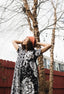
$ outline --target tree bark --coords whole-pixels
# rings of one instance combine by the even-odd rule
[[[56,12],[56,8],[54,7],[53,6],[54,10],[54,24],[52,32],[52,36],[51,43],[52,45],[50,53],[50,72],[49,83],[50,81],[49,90],[49,94],[53,94],[53,69],[54,57],[54,52],[53,54],[54,49],[55,39],[55,31],[57,19]]]

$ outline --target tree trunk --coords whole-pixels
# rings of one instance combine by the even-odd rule
[[[43,55],[41,55],[38,59],[39,66],[38,64],[39,72],[39,94],[45,94],[45,74],[43,64]],[[33,22],[34,31],[34,35],[36,39],[36,40],[40,42],[39,35],[39,33],[37,20],[35,17],[35,20]],[[36,47],[39,48],[41,47]]]
[[[39,72],[39,94],[45,94],[45,76],[43,64],[43,55],[41,55],[38,59],[39,66],[38,64]],[[35,20],[34,22],[33,20],[34,33],[34,35],[37,41],[40,41],[39,37],[39,33],[37,20]],[[36,47],[39,48],[41,47]]]
[[[26,11],[26,16],[27,14],[28,22],[30,27],[30,31],[31,29],[32,31],[33,32],[36,39],[36,40],[40,42],[39,36],[39,32],[37,18],[37,10],[38,0],[34,0],[33,11],[34,12],[31,12],[28,5],[27,0],[23,0],[24,4],[24,7]],[[42,55],[38,58],[39,68],[39,94],[45,94],[45,76],[43,64],[43,55]],[[32,20],[33,26],[31,26],[30,19]],[[36,47],[39,48],[40,48],[40,46]],[[32,28],[32,27],[33,27],[34,28]]]
[[[52,45],[50,53],[50,75],[49,82],[50,80],[49,90],[49,94],[53,94],[53,68],[54,56],[54,52],[53,54],[54,49],[55,39],[55,31],[57,18],[56,13],[56,8],[54,8],[54,26],[52,32],[52,36],[51,43]]]

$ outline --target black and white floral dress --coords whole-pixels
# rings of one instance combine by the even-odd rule
[[[36,60],[39,55],[40,57],[41,51],[41,49],[36,49],[35,47],[33,51],[27,51],[27,53],[25,49],[24,51],[22,48],[22,46],[19,46],[18,50],[17,51],[18,55],[17,60],[15,66],[13,78],[12,83],[11,90],[11,94],[38,94],[38,73]]]

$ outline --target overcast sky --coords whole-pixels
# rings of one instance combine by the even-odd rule
[[[15,0],[15,1],[12,5],[7,8],[9,9],[5,9],[2,7],[6,7],[12,0],[0,0],[0,19],[1,17],[0,22],[0,59],[3,59],[11,61],[16,61],[17,55],[16,50],[14,48],[12,44],[12,40],[22,40],[27,36],[33,36],[32,32],[30,32],[29,27],[27,24],[28,24],[26,19],[26,15],[22,14],[24,13],[18,13],[18,14],[15,12],[10,10],[14,10],[20,7],[22,3],[21,4],[16,2],[19,0]],[[46,26],[48,21],[48,16],[49,18],[52,14],[52,18],[50,20],[49,24],[54,21],[52,21],[53,17],[53,10],[50,8],[52,7],[50,4],[49,6],[47,2],[46,5],[41,5],[41,7],[38,17],[39,30],[43,29]],[[63,49],[64,45],[63,34],[64,36],[64,32],[62,29],[62,31],[60,30],[58,31],[56,33],[55,46],[54,53],[54,57],[56,60],[63,61],[64,63],[64,53]],[[47,43],[51,43],[51,30],[47,30],[43,32],[42,32],[40,36],[40,41],[43,42]],[[44,55],[50,56],[50,54],[48,50]],[[44,8],[43,12],[42,9],[42,8]],[[22,9],[19,10],[22,11]],[[50,10],[50,12],[47,11]],[[60,31],[62,32],[60,33],[59,31]],[[5,20],[5,24],[4,22]],[[60,54],[61,52],[61,56]],[[46,16],[43,16],[44,15]]]

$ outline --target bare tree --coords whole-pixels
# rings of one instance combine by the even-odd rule
[[[30,29],[34,34],[35,37],[37,41],[40,41],[39,36],[38,22],[37,19],[37,10],[38,0],[34,0],[34,4],[32,8],[33,11],[31,13],[31,9],[30,11],[27,0],[23,0],[24,4],[24,9],[28,19],[28,24],[29,22]],[[44,84],[45,86],[45,77],[43,65],[43,56],[42,55],[38,58],[39,66],[39,87],[40,85],[39,90],[39,94],[45,94],[44,88],[45,88]],[[31,23],[32,20],[32,25]],[[38,46],[37,48],[39,48]]]
[[[49,79],[50,83],[49,90],[49,94],[53,94],[53,68],[54,56],[54,52],[53,54],[54,49],[55,39],[55,31],[57,20],[56,11],[57,7],[57,3],[55,8],[54,4],[52,0],[51,1],[54,11],[54,23],[52,33],[51,45],[52,44],[50,55],[50,78]]]
[[[50,0],[12,0],[8,5],[8,0],[7,1],[6,3],[3,7],[1,4],[0,8],[4,9],[3,10],[3,11],[0,18],[0,24],[4,23],[5,22],[10,21],[14,17],[19,14],[21,15],[21,16],[21,17],[18,23],[17,21],[16,27],[17,25],[18,27],[16,28],[20,28],[20,27],[22,28],[24,26],[29,26],[30,30],[34,35],[37,41],[40,41],[40,36],[43,31],[48,30],[52,30],[52,36],[51,43],[52,45],[50,57],[51,57],[50,73],[50,81],[49,94],[52,94],[53,90],[53,65],[54,57],[53,58],[54,53],[53,55],[55,40],[55,30],[59,30],[64,29],[64,27],[60,26],[62,25],[58,23],[62,20],[60,20],[62,17],[64,13],[64,9],[61,11],[57,11],[58,7],[58,6],[60,3],[59,4],[57,0],[56,4],[55,6],[55,2],[52,0],[51,1],[51,5],[52,3],[53,8],[49,8],[49,9],[42,7],[44,4],[46,8],[46,3],[47,4],[48,4],[47,6],[49,6],[50,2]],[[39,93],[42,94],[46,94],[46,87],[45,76],[43,62],[43,55],[42,55],[38,58],[39,66]],[[45,24],[44,25],[44,21],[43,24],[40,20],[43,19],[46,15],[47,20]],[[18,24],[20,21],[21,22],[24,17],[27,21],[26,23]],[[4,16],[3,18],[5,12],[9,12],[8,17],[6,20]],[[46,11],[46,13],[42,15],[41,14],[41,19],[39,15],[41,13],[40,10],[41,10],[43,11],[41,12]],[[41,27],[43,28],[39,29],[39,21],[40,21],[40,22],[42,26]],[[33,4],[32,7],[30,6],[30,2],[34,3]],[[49,18],[47,14],[49,13],[51,14]],[[54,14],[54,18],[53,20],[52,17],[53,15]],[[37,17],[39,16],[40,19],[38,20]],[[57,18],[58,13],[59,15]],[[41,46],[36,47],[38,48]],[[22,14],[24,15],[23,17]],[[54,13],[53,12],[54,9]],[[38,14],[37,12],[38,10]],[[51,22],[51,18],[52,20]],[[10,14],[12,15],[9,15]]]
[[[49,94],[53,94],[53,69],[54,65],[53,67],[54,63],[54,52],[55,38],[55,32],[57,25],[58,22],[60,18],[61,18],[64,13],[62,10],[62,13],[60,12],[61,15],[58,17],[57,16],[57,9],[59,5],[59,4],[58,0],[55,1],[55,2],[52,0],[51,1],[51,2],[54,12],[54,17],[53,22],[54,20],[53,24],[54,22],[52,30],[52,35],[51,42],[52,46],[50,52],[50,72],[49,83],[50,81],[49,90]],[[59,28],[60,28],[60,27],[59,26]],[[59,30],[59,29],[58,28],[58,30]]]

